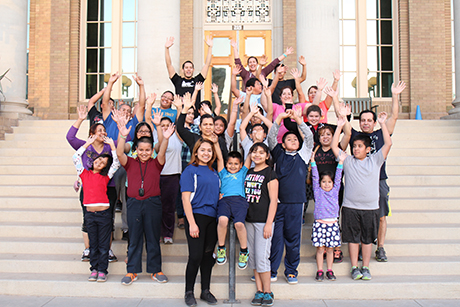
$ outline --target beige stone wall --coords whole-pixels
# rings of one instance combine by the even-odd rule
[[[78,85],[80,4],[80,0],[31,0],[30,17],[29,99],[29,106],[33,107],[35,116],[45,119],[69,119],[69,112],[74,113],[78,98]]]
[[[180,16],[180,66],[184,62],[188,60],[193,61],[193,0],[181,0],[180,3],[181,7]]]
[[[297,63],[297,52],[296,47],[297,43],[296,40],[296,0],[283,0],[283,27],[284,25],[283,34],[283,38],[284,44],[283,51],[285,51],[287,47],[294,47],[294,53],[284,60],[284,64],[290,68],[296,67]],[[286,78],[291,78],[290,73],[286,73]],[[276,57],[280,55],[274,54],[273,57]]]

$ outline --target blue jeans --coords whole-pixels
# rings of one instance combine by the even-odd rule
[[[110,247],[110,238],[112,231],[112,223],[113,219],[112,214],[112,210],[109,206],[107,210],[95,212],[85,211],[85,218],[90,244],[90,270],[96,270],[99,272],[103,272],[107,275],[108,261],[108,254]]]
[[[147,272],[153,274],[161,271],[161,262],[160,237],[162,217],[162,206],[160,196],[156,196],[143,200],[138,200],[134,198],[128,198],[127,205],[127,213],[129,233],[128,261],[127,266],[127,273],[138,273],[142,272],[142,258],[143,244],[144,236],[146,241],[147,261]]]

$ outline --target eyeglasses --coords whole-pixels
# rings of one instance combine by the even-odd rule
[[[150,131],[148,130],[139,130],[138,133],[143,134],[150,134]]]
[[[162,99],[170,101],[173,101],[173,99],[166,96],[161,96],[161,100]]]

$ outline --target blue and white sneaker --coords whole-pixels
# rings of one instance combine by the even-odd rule
[[[298,282],[298,281],[297,277],[293,274],[290,274],[286,276],[286,281],[287,279],[288,284],[297,284]]]

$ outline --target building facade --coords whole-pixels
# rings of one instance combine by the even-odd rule
[[[340,69],[342,76],[339,87],[341,97],[371,97],[374,104],[379,105],[379,111],[388,110],[391,102],[391,83],[404,79],[408,88],[401,94],[400,118],[415,118],[416,107],[420,106],[423,119],[438,119],[449,114],[455,97],[454,39],[453,22],[456,8],[460,8],[457,0],[197,0],[4,0],[0,6],[0,14],[10,17],[1,21],[3,36],[0,42],[10,50],[7,55],[0,54],[0,74],[10,68],[8,75],[10,80],[0,80],[6,99],[2,104],[2,113],[21,108],[24,113],[45,119],[67,119],[76,117],[76,107],[105,86],[110,74],[119,71],[123,76],[114,87],[111,97],[135,101],[138,94],[132,75],[137,72],[145,81],[147,93],[175,89],[169,80],[164,58],[164,45],[167,37],[175,36],[175,44],[170,48],[173,65],[178,73],[184,60],[193,60],[196,74],[201,70],[207,51],[204,37],[211,34],[214,38],[213,57],[203,96],[211,98],[209,89],[212,81],[220,85],[219,93],[226,104],[231,100],[229,87],[233,53],[230,43],[232,39],[238,41],[240,57],[245,65],[248,56],[267,55],[270,60],[281,55],[289,45],[296,51],[283,62],[289,67],[299,67],[298,57],[305,56],[307,64],[307,79],[303,84],[304,91],[322,76],[331,84],[333,70]]]

